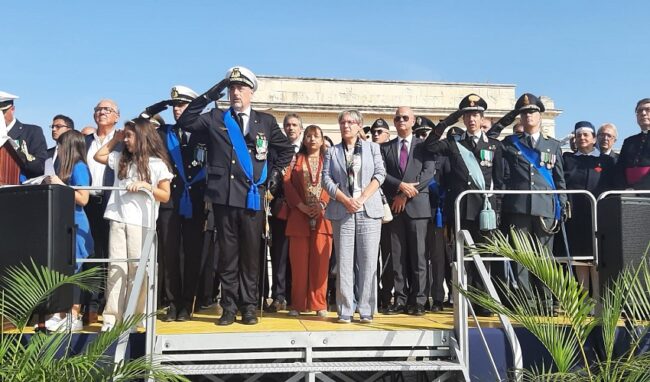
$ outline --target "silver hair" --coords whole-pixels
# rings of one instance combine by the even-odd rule
[[[351,110],[346,110],[342,112],[338,115],[337,120],[340,123],[344,116],[348,115],[360,125],[360,126],[363,125],[363,118],[362,113],[357,110],[353,109],[349,109]]]

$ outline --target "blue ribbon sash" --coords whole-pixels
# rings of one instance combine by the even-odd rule
[[[245,175],[249,181],[250,185],[247,195],[246,208],[251,210],[260,211],[261,209],[260,196],[258,187],[266,181],[267,175],[267,163],[266,159],[259,179],[255,183],[254,178],[254,170],[252,161],[242,132],[239,126],[232,116],[231,109],[227,109],[223,114],[223,120],[225,125],[239,163]]]
[[[175,165],[179,176],[183,183],[183,191],[181,195],[179,209],[179,214],[187,219],[192,218],[192,202],[190,197],[189,188],[192,184],[196,183],[205,179],[206,175],[205,167],[201,168],[198,174],[192,180],[188,182],[185,175],[179,139],[170,125],[167,134],[167,145],[170,156]]]
[[[512,135],[508,138],[511,142],[522,154],[525,159],[536,168],[542,177],[553,190],[557,189],[555,185],[551,171],[544,166],[540,164],[540,152],[529,147],[522,145],[517,135]],[[553,194],[555,210],[555,219],[560,221],[561,215],[561,207],[558,194]]]

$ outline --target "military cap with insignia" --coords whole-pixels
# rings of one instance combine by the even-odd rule
[[[457,126],[452,126],[447,132],[446,138],[447,136],[448,140],[450,138],[455,138],[457,141],[465,132],[464,130]]]
[[[435,128],[435,124],[431,120],[426,117],[422,116],[417,116],[416,119],[415,123],[413,127],[413,131],[417,133],[417,132],[422,131],[429,131]]]
[[[19,98],[18,96],[8,93],[9,92],[0,91],[0,110],[3,111],[8,109],[14,104],[14,100]]]
[[[591,132],[595,137],[596,133],[596,130],[592,123],[588,121],[580,121],[575,124],[574,131],[576,134],[581,130],[587,130]]]
[[[364,134],[368,134],[370,132],[371,128],[370,126],[364,126],[363,128]]]
[[[476,111],[483,112],[488,108],[487,103],[483,98],[476,94],[469,94],[460,101],[459,106],[459,110],[466,112],[472,112]]]
[[[535,110],[540,112],[540,113],[545,111],[545,107],[539,98],[534,95],[530,93],[524,93],[516,102],[515,106],[515,110],[522,112],[528,110]]]
[[[181,85],[177,85],[171,88],[171,98],[172,102],[183,102],[188,103],[195,99],[199,95],[188,87]]]
[[[255,74],[250,70],[242,66],[236,66],[229,69],[226,74],[225,78],[229,80],[229,84],[237,83],[245,85],[250,87],[253,91],[257,90],[258,83]]]
[[[371,125],[370,130],[371,131],[377,129],[382,129],[389,130],[389,126],[387,122],[384,119],[380,118],[376,120],[375,120],[373,124]]]

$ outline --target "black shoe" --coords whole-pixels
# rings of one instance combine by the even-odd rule
[[[436,312],[440,312],[444,310],[444,307],[443,302],[438,301],[434,301],[431,306],[430,309],[430,311],[436,313]]]
[[[175,306],[173,305],[171,305],[168,309],[166,314],[165,315],[162,319],[163,322],[172,322],[177,320],[177,311]]]
[[[287,308],[287,303],[285,299],[275,299],[265,310],[265,312],[270,313],[275,313],[282,310],[286,310]]]
[[[406,310],[406,306],[403,304],[397,303],[389,306],[385,314],[390,315],[403,314]]]
[[[409,310],[409,314],[417,316],[421,316],[425,315],[426,311],[423,304],[416,304],[416,305],[411,307]]]
[[[476,306],[475,308],[474,306],[474,311],[477,317],[489,317],[493,316],[493,313],[489,310],[481,306]]]
[[[176,319],[176,321],[183,322],[190,320],[190,316],[187,309],[186,308],[182,308],[178,313]]]
[[[249,325],[254,325],[258,323],[258,319],[257,319],[255,311],[250,311],[244,312],[242,315],[242,321],[241,319],[242,324]]]
[[[444,302],[444,306],[449,307],[453,307],[454,303],[453,301],[453,297],[450,295],[449,294],[447,301]]]
[[[231,312],[227,311],[224,311],[217,323],[217,325],[221,326],[225,326],[233,324],[235,320],[235,314]]]

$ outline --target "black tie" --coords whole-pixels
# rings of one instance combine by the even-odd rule
[[[530,148],[534,148],[533,136],[529,135],[525,138],[527,139],[527,144],[528,144]]]
[[[476,147],[476,143],[473,136],[469,135],[467,135],[467,139],[469,146],[473,149],[477,148]]]
[[[244,123],[243,116],[246,114],[244,113],[238,113],[237,115],[237,119],[240,129],[242,131],[242,135],[244,132]]]

